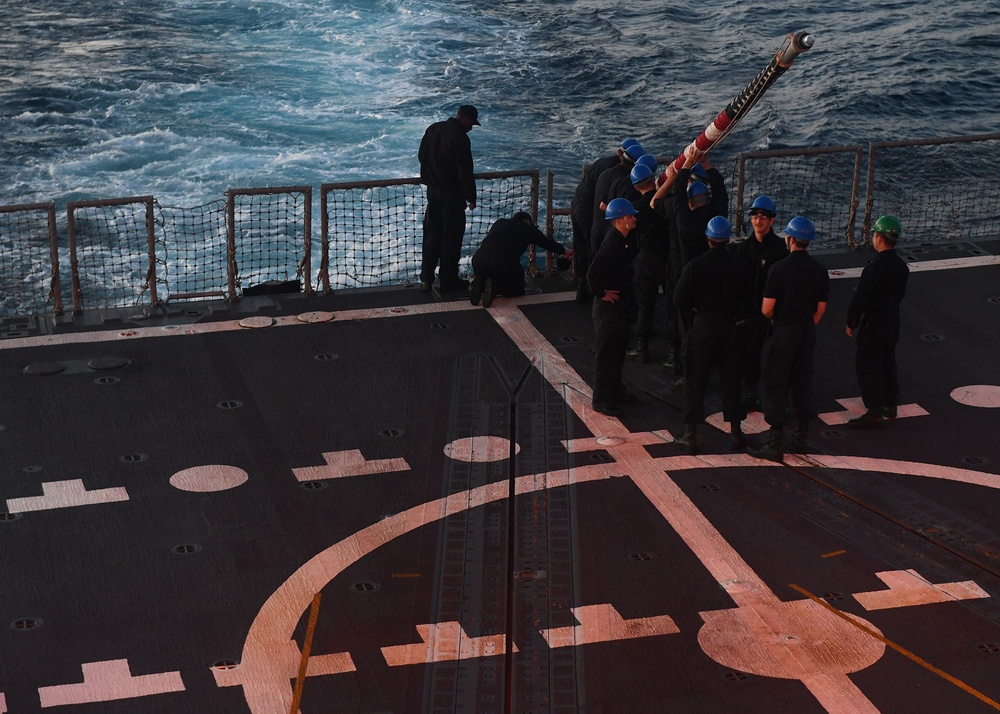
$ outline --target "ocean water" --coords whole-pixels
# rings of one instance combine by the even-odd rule
[[[254,0],[0,0],[5,16],[0,41],[0,204],[154,195],[162,205],[192,207],[223,197],[225,189],[413,176],[417,174],[416,148],[427,124],[452,115],[461,103],[477,104],[483,124],[471,133],[477,170],[553,169],[558,200],[567,203],[582,164],[607,153],[625,136],[638,136],[651,153],[675,156],[769,61],[787,33],[806,28],[817,39],[713,154],[719,164],[741,151],[939,137],[997,131],[1000,112],[1000,4],[978,0],[833,0],[808,6],[772,0],[727,0],[718,3],[572,0]]]

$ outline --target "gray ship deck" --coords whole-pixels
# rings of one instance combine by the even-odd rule
[[[317,297],[274,295],[226,303],[190,303],[140,319],[128,310],[6,325],[0,345],[2,485],[0,612],[0,712],[190,712],[278,714],[289,711],[307,633],[314,631],[301,699],[302,712],[987,712],[1000,704],[1000,397],[1000,292],[995,243],[910,250],[913,266],[898,353],[903,393],[900,417],[879,431],[846,430],[844,420],[860,409],[844,316],[863,253],[820,254],[836,278],[821,332],[814,393],[820,416],[807,454],[789,454],[781,465],[730,452],[721,429],[703,428],[702,456],[684,456],[670,441],[680,426],[680,394],[661,365],[662,337],[654,335],[650,365],[627,364],[625,376],[642,399],[617,420],[588,408],[593,354],[589,308],[575,305],[562,277],[540,280],[541,293],[485,309],[408,289],[348,291]],[[764,429],[758,413],[745,428]]]

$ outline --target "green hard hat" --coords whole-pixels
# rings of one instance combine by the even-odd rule
[[[894,216],[887,214],[878,218],[873,227],[873,231],[883,233],[894,235],[898,237],[901,232],[901,225],[899,220]]]

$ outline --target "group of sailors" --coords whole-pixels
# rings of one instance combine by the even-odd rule
[[[689,453],[698,453],[697,429],[704,420],[704,402],[712,372],[719,373],[724,420],[729,424],[733,451],[748,448],[740,425],[750,409],[761,409],[770,428],[766,442],[748,450],[759,457],[780,461],[784,452],[783,434],[790,403],[796,421],[791,445],[794,451],[805,451],[810,421],[815,415],[812,403],[812,378],[817,326],[825,311],[829,289],[828,271],[807,253],[816,229],[808,217],[793,216],[780,237],[774,230],[777,208],[770,196],[756,196],[749,210],[753,234],[734,242],[724,178],[703,153],[688,149],[680,169],[672,163],[664,172],[636,139],[626,139],[612,155],[591,163],[578,186],[571,205],[575,267],[579,282],[577,301],[591,304],[595,333],[595,372],[592,406],[599,413],[616,417],[635,397],[625,387],[621,374],[627,357],[647,364],[657,299],[662,288],[666,299],[665,326],[668,348],[664,366],[673,371],[684,393],[683,431],[674,441]],[[847,335],[858,333],[857,374],[867,412],[849,422],[851,427],[874,428],[895,415],[898,392],[894,353],[899,334],[899,304],[905,292],[908,269],[894,250],[901,229],[896,218],[884,215],[875,225],[873,244],[880,253],[864,271],[848,314]],[[636,340],[629,348],[632,319]]]

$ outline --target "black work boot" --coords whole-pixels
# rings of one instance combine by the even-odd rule
[[[783,429],[780,427],[771,427],[768,433],[768,441],[764,444],[758,447],[753,447],[749,449],[749,453],[758,458],[766,459],[777,462],[782,462],[784,453],[783,448]]]
[[[647,338],[639,337],[636,342],[635,347],[626,352],[627,357],[644,364],[648,363]]]
[[[746,440],[742,430],[740,421],[730,422],[731,432],[730,436],[731,444],[731,449],[734,453],[741,452],[746,448]]]
[[[677,352],[674,348],[670,348],[668,352],[667,356],[665,360],[662,364],[662,366],[668,369],[673,370],[677,367],[678,361],[678,357]]]
[[[882,428],[884,416],[882,409],[870,409],[858,417],[850,419],[847,423],[850,428],[863,429]]]
[[[689,455],[693,455],[697,454],[697,425],[690,424],[686,424],[682,435],[675,438],[675,444],[686,451]]]
[[[808,438],[809,420],[799,420],[798,425],[793,434],[791,445],[792,451],[799,453],[805,453],[808,449]]]

